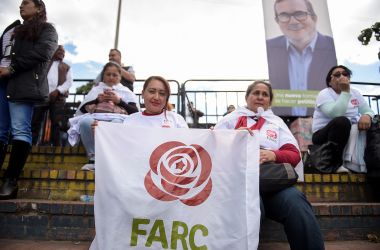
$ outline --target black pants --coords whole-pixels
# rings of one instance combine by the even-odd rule
[[[321,145],[329,141],[330,141],[334,142],[338,144],[338,149],[341,154],[343,154],[343,151],[348,141],[350,133],[351,127],[351,123],[349,119],[347,117],[341,116],[342,117],[337,117],[333,119],[323,128],[317,131],[313,134],[312,139],[313,144],[320,145]]]

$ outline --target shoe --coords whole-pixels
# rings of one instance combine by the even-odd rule
[[[80,169],[87,171],[94,171],[95,169],[95,162],[91,160]]]
[[[16,179],[12,179],[6,178],[0,188],[0,200],[4,200],[13,199],[17,198],[18,187]]]
[[[336,171],[336,173],[351,173],[351,171],[350,170],[346,168],[342,165],[342,166],[339,167]]]

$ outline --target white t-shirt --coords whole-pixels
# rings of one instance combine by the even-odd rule
[[[8,47],[8,49],[6,49],[8,45],[9,45],[12,43],[11,38],[12,35],[15,28],[15,27],[3,34],[1,48],[3,49],[2,54],[3,55],[7,54],[11,52],[10,49],[12,47]],[[5,57],[1,59],[0,63],[0,67],[6,67],[10,66],[11,62],[11,60],[9,57]]]
[[[62,94],[64,94],[67,90],[68,92],[71,86],[72,86],[73,80],[72,74],[71,67],[69,69],[67,73],[66,74],[66,80],[62,85],[58,86],[58,75],[59,75],[58,71],[58,67],[60,63],[60,61],[53,61],[52,65],[51,66],[47,75],[48,82],[49,86],[49,93],[53,92],[56,88]]]
[[[329,87],[322,90],[318,95],[316,100],[315,109],[313,116],[312,132],[314,132],[326,126],[332,119],[332,118],[328,116],[321,111],[321,106],[326,103],[332,102],[336,102],[336,101],[340,95],[336,93],[333,89]],[[350,88],[350,95],[351,95],[346,112],[344,116],[356,123],[360,118],[359,107],[360,106],[366,103],[366,102],[362,95],[357,90]]]
[[[134,113],[130,115],[124,120],[124,124],[128,126],[151,127],[156,127],[179,128],[188,128],[188,126],[183,117],[176,113],[171,111],[165,111],[160,114],[156,115],[151,115],[140,112]]]

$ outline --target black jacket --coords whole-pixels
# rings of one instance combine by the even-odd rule
[[[11,66],[14,70],[14,73],[8,78],[7,87],[7,97],[9,101],[34,102],[40,102],[47,101],[49,92],[47,78],[48,65],[50,60],[58,47],[58,36],[54,27],[50,24],[46,22],[38,38],[32,41],[23,39],[15,38],[11,53]],[[7,30],[20,24],[21,23],[16,21],[5,30]]]

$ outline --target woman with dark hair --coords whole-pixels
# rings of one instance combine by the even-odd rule
[[[142,94],[142,98],[144,99],[145,110],[142,112],[134,113],[124,120],[124,124],[128,126],[160,127],[167,128],[189,128],[183,117],[176,113],[170,110],[170,106],[169,99],[171,93],[169,84],[167,80],[160,76],[150,76],[145,82],[143,86]]]
[[[371,125],[371,121],[374,115],[374,113],[369,106],[361,94],[357,90],[350,88],[350,79],[352,75],[351,70],[344,66],[340,65],[331,68],[326,77],[326,82],[327,88],[321,90],[317,97],[314,111],[312,129],[313,133],[312,140],[313,144],[320,145],[324,145],[329,148],[330,154],[332,158],[331,164],[335,171],[340,172],[349,172],[342,166],[343,160],[343,151],[348,141],[352,124],[357,124],[358,130],[368,130]]]
[[[18,19],[4,30],[0,40],[0,118],[0,166],[3,164],[9,140],[9,134],[11,134],[11,141],[12,147],[8,167],[4,173],[3,182],[0,188],[0,199],[7,199],[16,198],[18,189],[17,182],[24,166],[29,153],[32,140],[31,125],[32,114],[35,103],[44,102],[48,101],[48,92],[47,73],[49,61],[57,48],[58,35],[54,27],[49,23],[47,23],[45,4],[42,0],[22,0],[20,7],[20,15],[24,21],[22,24]]]
[[[103,77],[101,82],[97,85],[93,87],[79,106],[75,117],[70,119],[71,126],[68,132],[69,136],[69,141],[73,146],[78,140],[78,134],[79,134],[88,156],[89,162],[82,167],[82,170],[94,170],[95,166],[95,140],[92,128],[93,123],[98,120],[118,123],[122,123],[127,115],[138,111],[138,101],[137,97],[129,88],[122,85],[120,81],[122,76],[120,65],[114,62],[108,62],[103,68],[101,75]]]
[[[125,117],[123,123],[127,126],[150,127],[175,128],[189,128],[183,117],[176,113],[172,111],[170,111],[171,107],[169,100],[171,91],[170,86],[167,80],[160,76],[150,76],[145,82],[143,86],[142,95],[144,102],[145,110],[141,112],[137,112]],[[94,131],[99,122],[96,119],[92,124],[92,128]],[[92,167],[88,170],[92,170],[96,165],[92,165]],[[85,170],[88,168],[81,168]]]
[[[289,164],[294,167],[301,161],[299,148],[294,137],[282,119],[274,114],[270,109],[273,99],[273,92],[270,84],[262,81],[257,81],[248,86],[245,97],[247,105],[246,107],[240,107],[223,118],[215,125],[215,130],[222,129],[240,129],[247,130],[251,133],[256,133],[259,141],[260,149],[259,160],[260,168],[266,168],[265,163],[280,163]],[[260,189],[262,218],[265,217],[275,220],[283,225],[291,249],[324,249],[323,237],[311,206],[304,195],[296,187],[289,187],[276,192],[271,192],[263,193]]]

